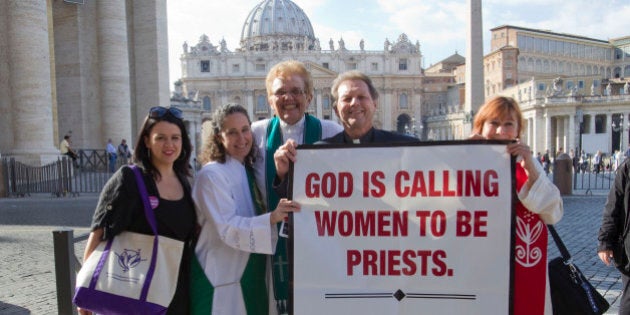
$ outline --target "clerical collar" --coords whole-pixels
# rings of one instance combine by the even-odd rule
[[[302,133],[304,129],[305,118],[303,115],[302,118],[296,123],[292,125],[290,125],[282,120],[280,118],[280,124],[284,138],[285,139],[291,138],[296,139],[296,136],[300,136]]]
[[[344,130],[344,142],[348,144],[370,143],[374,142],[374,128],[371,128],[369,131],[358,139],[352,139]]]

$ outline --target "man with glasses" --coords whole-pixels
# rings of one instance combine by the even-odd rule
[[[274,163],[274,154],[279,147],[290,139],[298,144],[310,144],[332,136],[344,130],[340,125],[332,121],[322,120],[305,113],[308,106],[313,98],[313,82],[311,74],[301,62],[291,60],[276,64],[269,72],[266,78],[266,86],[268,101],[275,114],[273,118],[254,122],[252,128],[259,154],[254,165],[256,181],[262,193],[267,205],[267,209],[275,209],[279,199],[273,189],[273,181],[276,175],[276,171]],[[279,313],[285,313],[289,290],[288,281],[288,270],[285,239],[280,239],[273,260],[273,272],[274,294]]]

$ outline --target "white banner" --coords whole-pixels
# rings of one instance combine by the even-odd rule
[[[310,146],[299,147],[298,160],[293,169],[292,197],[302,205],[302,212],[294,214],[292,223],[293,315],[344,314],[509,314],[510,309],[512,256],[511,251],[513,214],[512,197],[513,187],[511,161],[504,144],[486,144],[458,141],[451,143],[424,144],[417,146],[354,147],[337,148]]]

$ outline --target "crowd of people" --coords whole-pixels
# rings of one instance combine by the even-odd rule
[[[132,172],[126,163],[134,163],[141,168],[151,196],[157,200],[158,231],[162,235],[182,240],[187,243],[180,270],[172,270],[180,275],[177,290],[168,313],[189,314],[286,314],[290,291],[287,266],[276,261],[287,261],[287,238],[277,236],[279,229],[290,213],[301,211],[301,205],[288,199],[288,176],[290,163],[300,163],[296,146],[303,144],[351,146],[368,143],[411,143],[421,141],[414,137],[380,129],[374,127],[375,114],[379,106],[379,95],[370,77],[358,71],[342,72],[332,83],[333,110],[341,123],[319,119],[306,113],[313,96],[313,79],[305,65],[297,61],[285,61],[273,66],[266,78],[267,100],[275,114],[273,118],[252,123],[246,109],[238,104],[227,104],[215,109],[211,122],[212,126],[199,160],[204,166],[193,176],[188,164],[192,147],[183,123],[181,111],[176,108],[155,107],[150,110],[138,135],[132,155],[124,139],[117,148],[108,140],[107,152],[124,161],[103,189],[93,218],[92,229],[85,251],[84,259],[92,253],[98,244],[126,230],[149,234]],[[552,164],[549,152],[534,155],[528,145],[520,141],[524,123],[522,114],[516,101],[508,97],[495,97],[483,104],[475,116],[470,141],[507,140],[513,141],[506,146],[507,153],[516,157],[516,215],[528,229],[543,226],[539,236],[533,243],[517,235],[513,252],[524,246],[534,246],[540,249],[541,258],[537,264],[523,263],[515,256],[513,314],[552,314],[547,269],[547,231],[543,225],[557,223],[563,217],[563,205],[559,190],[546,176]],[[619,230],[608,233],[599,256],[607,263],[612,255],[609,251]],[[618,186],[616,207],[626,206],[619,201],[625,190]],[[607,205],[607,209],[616,213],[623,210]],[[618,167],[630,169],[627,161]],[[90,313],[81,309],[81,315]],[[619,228],[613,221],[610,226]]]
[[[624,152],[620,150],[615,150],[615,152],[611,154],[607,154],[598,149],[592,153],[587,153],[583,150],[576,154],[578,150],[570,149],[568,155],[572,162],[573,170],[574,173],[593,173],[597,174],[607,172],[615,172],[630,155],[630,148]],[[553,165],[556,158],[565,152],[560,147],[554,156],[550,156],[548,149],[542,156],[540,152],[536,153],[536,158],[543,167],[543,168],[547,174],[553,171]]]

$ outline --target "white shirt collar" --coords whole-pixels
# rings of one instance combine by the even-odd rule
[[[283,138],[283,142],[285,142],[289,139],[292,139],[298,142],[298,144],[301,144],[303,139],[304,126],[305,122],[305,117],[303,116],[298,122],[292,125],[288,124],[282,120],[280,120],[280,124],[282,132]]]

